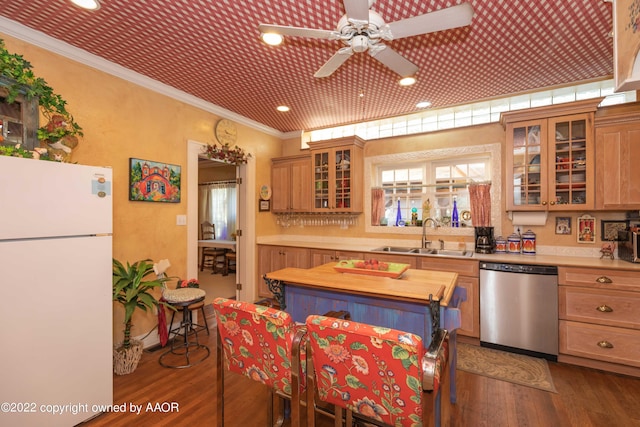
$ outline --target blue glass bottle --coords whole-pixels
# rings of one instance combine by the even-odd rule
[[[396,226],[399,226],[404,225],[402,220],[401,211],[400,200],[398,200],[397,203],[397,211],[396,222]]]
[[[453,202],[453,207],[451,219],[451,226],[454,227],[459,227],[460,225],[459,221],[459,217],[456,197],[454,197]]]

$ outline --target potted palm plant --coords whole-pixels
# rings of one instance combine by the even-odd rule
[[[114,347],[114,372],[118,375],[123,375],[131,373],[135,370],[142,355],[142,342],[131,339],[132,317],[137,307],[144,311],[155,308],[159,305],[167,305],[162,301],[158,301],[150,291],[163,285],[170,277],[161,277],[147,278],[154,273],[152,260],[142,260],[125,266],[117,260],[113,258],[113,300],[123,305],[125,311],[124,320],[124,339],[122,343]]]

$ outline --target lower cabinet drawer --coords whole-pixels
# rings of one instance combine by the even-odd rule
[[[640,367],[640,331],[614,327],[560,320],[560,338],[559,346],[560,353],[580,357],[633,366]]]
[[[634,271],[624,271],[594,268],[558,267],[558,284],[565,285],[598,288],[613,290],[623,290],[640,292],[640,272]]]
[[[592,288],[586,288],[567,286],[559,286],[559,319],[636,329],[640,329],[640,317],[639,313],[640,301],[640,293]]]

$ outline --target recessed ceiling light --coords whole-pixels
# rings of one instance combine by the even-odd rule
[[[399,82],[400,85],[403,86],[408,86],[412,85],[416,83],[416,81],[415,77],[403,77]]]
[[[290,107],[289,107],[285,105],[281,105],[277,107],[277,111],[283,112],[287,112],[290,111]]]
[[[283,41],[283,37],[279,34],[271,33],[263,33],[262,35],[262,39],[266,44],[276,46],[276,45],[280,45]]]
[[[423,101],[416,104],[417,109],[418,108],[426,108],[431,107],[432,103],[428,101]]]
[[[77,6],[84,9],[91,10],[97,10],[101,7],[100,6],[99,0],[71,0],[72,3]]]

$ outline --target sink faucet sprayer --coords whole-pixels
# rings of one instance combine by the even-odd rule
[[[426,226],[429,221],[433,222],[432,223],[432,228],[437,228],[438,226],[437,222],[432,218],[430,217],[424,220],[423,219],[422,228],[422,248],[426,248],[430,246],[431,242],[431,241],[427,240],[426,231]]]

